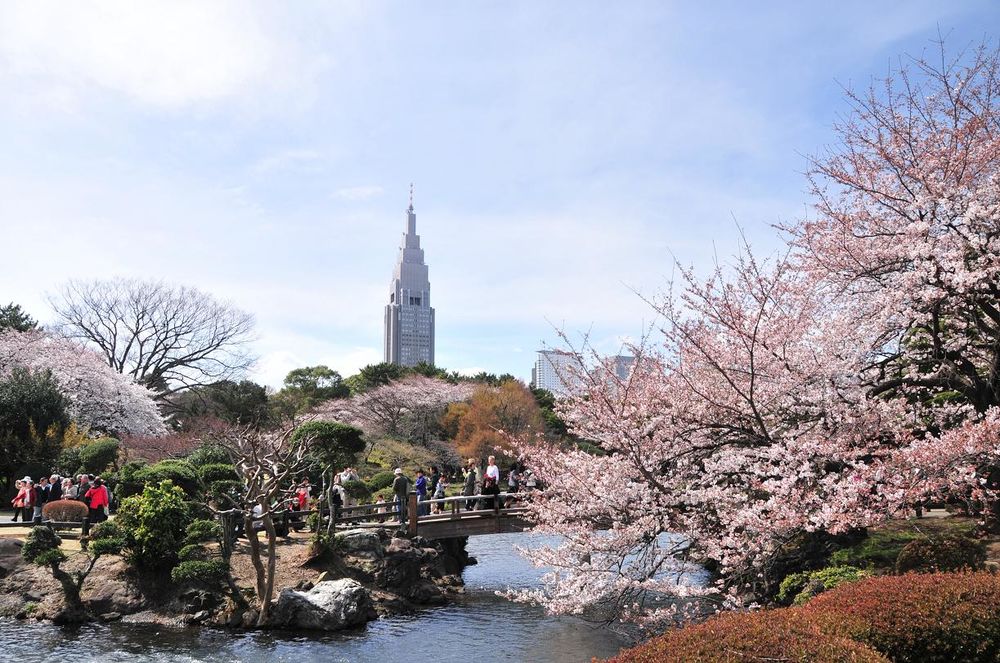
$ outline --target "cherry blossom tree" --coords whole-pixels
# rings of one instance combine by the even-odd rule
[[[410,375],[403,378],[353,396],[349,399],[329,401],[318,408],[313,416],[320,419],[330,419],[358,426],[367,432],[372,444],[377,440],[377,436],[400,437],[427,443],[440,425],[440,419],[449,404],[470,398],[475,386],[467,383],[452,383],[444,380],[417,375]]]
[[[0,374],[6,375],[15,367],[24,367],[34,371],[49,370],[65,399],[67,413],[76,423],[93,431],[115,435],[140,435],[153,436],[165,434],[166,428],[154,402],[152,392],[113,370],[94,352],[70,340],[40,331],[8,331],[0,334]]]
[[[573,433],[597,443],[607,455],[595,456],[534,440],[516,439],[512,444],[547,486],[529,504],[539,531],[561,535],[562,544],[525,551],[536,562],[551,568],[544,590],[519,594],[558,612],[584,612],[599,602],[611,608],[609,617],[666,618],[655,599],[706,593],[687,582],[690,560],[713,560],[721,574],[720,589],[739,602],[750,600],[780,549],[807,531],[839,532],[876,523],[924,497],[961,494],[995,512],[1000,483],[1000,174],[1000,125],[997,110],[1000,76],[997,52],[984,49],[950,60],[942,49],[939,63],[917,58],[863,94],[848,93],[854,110],[836,129],[842,143],[814,161],[810,179],[816,199],[815,215],[785,229],[790,239],[789,256],[762,263],[746,252],[704,281],[683,270],[679,291],[653,303],[662,315],[662,347],[643,346],[633,374],[623,382],[603,363],[583,373],[584,390],[563,403],[560,411]]]

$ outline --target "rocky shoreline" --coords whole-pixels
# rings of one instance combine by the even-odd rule
[[[271,628],[333,631],[360,627],[377,617],[412,612],[424,606],[444,605],[463,593],[462,569],[476,562],[465,552],[466,539],[434,541],[369,529],[357,529],[339,533],[332,547],[319,556],[310,556],[311,545],[306,537],[279,544],[277,589],[271,615]],[[137,576],[121,557],[110,555],[100,558],[82,588],[81,597],[88,611],[97,619],[175,627],[198,625],[250,630],[257,619],[255,610],[238,607],[225,588],[175,584]],[[30,564],[21,559],[21,541],[2,537],[0,541],[0,616],[65,623],[66,608],[60,586],[47,569]],[[238,549],[233,556],[233,577],[242,592],[254,585],[240,559],[245,553]],[[78,556],[70,555],[66,568],[72,572]]]

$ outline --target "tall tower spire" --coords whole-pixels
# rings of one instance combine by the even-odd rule
[[[424,261],[424,252],[420,245],[420,238],[416,231],[416,217],[413,205],[413,186],[411,183],[409,205],[406,211],[407,222],[391,284],[389,302],[385,308],[385,361],[411,367],[421,362],[434,364],[434,310],[430,305],[430,288],[428,268]]]

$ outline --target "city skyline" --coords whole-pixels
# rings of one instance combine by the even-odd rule
[[[515,2],[502,5],[343,3],[307,5],[294,14],[267,3],[144,3],[141,13],[124,6],[113,22],[79,5],[10,2],[0,5],[0,142],[0,222],[5,243],[17,247],[0,266],[0,303],[16,302],[45,324],[54,319],[45,297],[71,278],[147,277],[197,287],[256,315],[258,364],[251,378],[274,387],[295,367],[325,364],[347,375],[383,359],[384,279],[408,182],[417,180],[422,237],[433,248],[435,307],[448,313],[436,337],[435,363],[454,371],[510,372],[527,381],[537,347],[559,346],[557,327],[576,341],[587,332],[600,353],[619,354],[624,338],[638,338],[653,315],[642,299],[664,288],[676,260],[705,274],[732,252],[742,231],[762,255],[781,247],[773,224],[808,215],[807,158],[835,140],[831,127],[845,107],[842,90],[884,75],[899,53],[921,54],[942,34],[958,50],[983,38],[983,26],[998,24],[1000,8],[992,3],[843,3],[833,10],[780,2],[760,8],[725,2],[713,7],[641,2],[624,9],[593,2],[567,6]]]
[[[409,205],[406,210],[406,229],[403,235],[390,289],[389,300],[384,309],[384,362],[406,366],[414,366],[421,363],[435,365],[435,309],[431,306],[429,270],[416,228],[416,217],[413,201],[413,187],[411,183]]]

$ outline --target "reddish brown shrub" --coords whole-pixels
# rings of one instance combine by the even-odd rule
[[[804,615],[827,633],[837,633],[867,644],[899,663],[969,663],[1000,661],[1000,577],[987,573],[938,573],[879,577],[841,586],[812,600],[801,609]]]
[[[57,522],[82,522],[89,512],[88,507],[83,503],[75,500],[65,499],[61,499],[43,504],[42,511],[43,518],[49,520]]]
[[[749,613],[727,613],[712,618],[703,623],[671,631],[634,648],[622,652],[607,663],[738,663],[746,661],[794,661],[804,663],[888,663],[888,659],[871,649],[844,636],[825,634],[815,625],[811,623],[796,609],[781,609]]]

